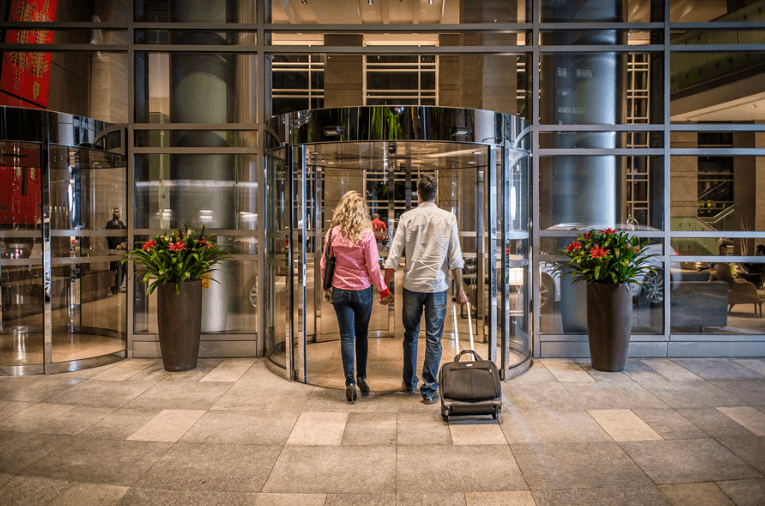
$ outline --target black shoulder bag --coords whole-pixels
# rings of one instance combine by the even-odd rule
[[[335,260],[335,256],[330,254],[332,241],[332,229],[330,229],[329,235],[325,251],[325,258],[326,258],[323,284],[323,288],[325,291],[330,289],[332,287],[332,283],[336,259]]]

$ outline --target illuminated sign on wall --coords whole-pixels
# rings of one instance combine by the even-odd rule
[[[48,106],[51,53],[7,52],[3,54],[2,69],[0,76],[0,105],[10,105],[29,106],[25,101],[43,108]],[[12,2],[9,21],[26,22],[40,22],[55,21],[57,0],[13,0]],[[53,42],[53,32],[49,30],[20,30],[6,30],[5,43],[16,44],[49,44]]]

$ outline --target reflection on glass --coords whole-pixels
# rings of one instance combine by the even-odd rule
[[[677,262],[672,264],[672,281],[670,325],[672,334],[693,334],[697,333],[728,334],[765,334],[765,320],[761,316],[761,309],[765,299],[763,288],[763,278],[765,271],[765,262],[753,262],[742,264],[719,262],[706,269],[700,269],[698,263]]]
[[[6,266],[0,267],[0,335],[0,366],[11,366],[37,364],[43,364],[43,315],[42,311],[43,297],[43,272],[42,265],[39,261],[35,264]],[[10,258],[6,253],[0,253],[0,258]]]
[[[758,188],[759,167],[765,157],[745,156],[673,156],[671,162],[672,208],[671,229],[679,231],[704,232],[713,231],[761,231],[765,229],[765,224],[757,218],[765,211],[765,203]],[[759,145],[756,140],[760,134],[752,132],[734,132],[726,134],[714,133],[710,135],[694,132],[678,132],[674,142],[682,142],[690,147],[720,147],[753,148]],[[699,254],[714,254],[714,248],[706,248],[712,252]]]
[[[135,228],[177,228],[186,225],[192,228],[244,229],[255,230],[257,221],[256,208],[257,185],[256,180],[256,157],[245,155],[135,155],[135,197],[136,201]]]

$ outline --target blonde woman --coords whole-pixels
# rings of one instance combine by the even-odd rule
[[[381,274],[378,262],[378,249],[364,200],[356,191],[349,191],[342,198],[334,211],[333,226],[325,238],[325,250],[321,262],[321,275],[324,280],[326,261],[326,248],[330,248],[330,255],[336,257],[331,289],[324,292],[324,300],[332,303],[337,315],[341,339],[341,353],[345,378],[347,401],[353,403],[356,398],[356,388],[357,383],[363,397],[368,396],[370,388],[366,380],[368,345],[367,337],[373,302],[373,283],[381,294],[381,303],[388,303],[390,294]],[[354,375],[354,361],[357,367]],[[328,242],[331,231],[331,244]]]

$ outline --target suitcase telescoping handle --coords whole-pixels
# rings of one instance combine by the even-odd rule
[[[471,308],[469,300],[465,303],[467,311],[468,316],[469,334],[470,349],[474,351],[474,342],[472,322],[471,312]]]
[[[473,357],[473,361],[482,361],[482,358],[473,350],[465,350],[461,352],[455,357],[454,362],[460,362],[461,357],[464,355],[472,355]]]

